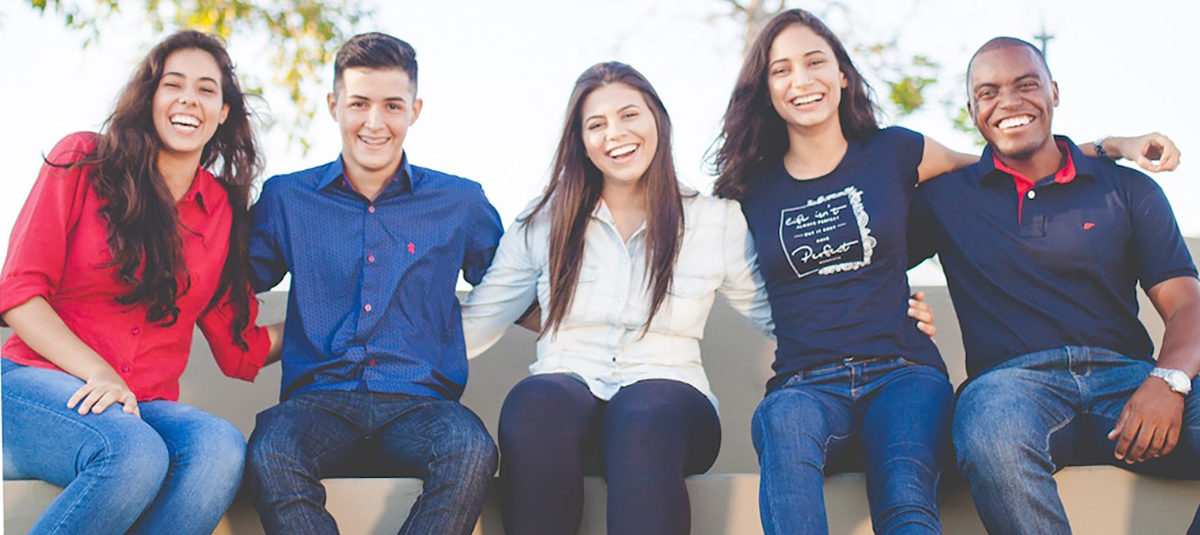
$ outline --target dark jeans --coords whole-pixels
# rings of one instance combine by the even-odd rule
[[[756,410],[752,422],[752,437],[761,462],[760,509],[765,534],[823,534],[828,532],[823,493],[824,475],[843,462],[858,445],[865,460],[867,490],[873,527],[876,533],[942,533],[936,499],[942,453],[947,446],[953,392],[947,377],[938,369],[897,358],[885,359],[847,360],[802,371],[768,394]]]
[[[607,402],[594,397],[583,382],[565,374],[532,375],[518,383],[507,396],[500,416],[501,475],[505,532],[513,535],[577,533],[583,512],[583,474],[602,473],[607,481],[607,527],[610,534],[687,534],[690,529],[690,507],[684,476],[705,472],[713,464],[720,446],[720,427],[715,409],[707,398],[689,384],[672,380],[644,380],[623,388]]]
[[[352,475],[365,476],[419,477],[424,481],[423,489],[399,532],[403,534],[469,534],[477,521],[487,488],[495,472],[497,455],[494,443],[477,416],[458,402],[396,394],[327,390],[301,392],[284,402],[259,414],[250,440],[247,466],[257,508],[267,533],[336,534],[336,523],[324,507],[326,495],[320,478]]]
[[[1052,474],[1066,465],[1108,464],[1155,476],[1200,479],[1200,403],[1193,392],[1185,401],[1181,434],[1176,448],[1167,456],[1131,465],[1114,458],[1115,441],[1106,438],[1131,395],[1146,379],[1154,364],[1095,347],[1070,346],[1017,356],[986,372],[965,386],[957,403],[952,430],[960,468],[969,481],[978,512],[989,533],[1022,534],[1070,534],[1070,528]],[[1200,380],[1193,380],[1193,391],[1200,391]]]

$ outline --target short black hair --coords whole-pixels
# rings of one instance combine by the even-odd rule
[[[334,65],[334,91],[336,92],[345,70],[351,68],[382,69],[399,69],[407,74],[415,91],[417,84],[418,67],[415,49],[406,42],[390,35],[379,32],[370,32],[357,35],[348,40],[337,52]]]
[[[1053,78],[1044,54],[1040,48],[1024,40],[1017,38],[1005,36],[999,36],[991,39],[982,45],[972,56],[968,64],[967,73],[968,95],[971,91],[970,84],[970,75],[973,64],[978,55],[984,52],[1011,47],[1025,47],[1034,52],[1035,56],[1039,59],[1049,79]]]

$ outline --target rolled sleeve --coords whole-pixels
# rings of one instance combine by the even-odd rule
[[[504,230],[498,213],[480,188],[477,198],[477,205],[473,212],[475,219],[474,224],[468,228],[468,240],[462,268],[464,279],[473,285],[479,284],[492,261],[497,249],[497,245]]]
[[[251,292],[249,299],[249,323],[241,334],[247,345],[246,349],[241,348],[234,339],[230,327],[234,318],[232,302],[228,294],[215,306],[202,313],[198,319],[197,324],[208,343],[217,365],[225,376],[252,382],[260,369],[264,366],[270,347],[269,336],[266,329],[256,325],[258,310],[258,301]]]
[[[537,297],[537,281],[541,274],[533,259],[527,238],[524,224],[520,221],[512,224],[501,240],[491,265],[483,279],[469,294],[462,308],[464,336],[468,358],[474,358],[499,341],[509,325],[516,321]]]
[[[81,216],[83,205],[90,185],[83,167],[66,167],[94,149],[94,141],[90,134],[78,133],[66,137],[55,146],[43,164],[38,177],[17,219],[12,232],[4,268],[0,273],[0,314],[39,296],[49,299],[59,286],[66,264],[69,234]],[[0,326],[8,326],[0,319]]]

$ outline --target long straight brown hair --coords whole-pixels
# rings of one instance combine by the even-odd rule
[[[49,162],[60,166],[94,166],[88,177],[105,203],[100,212],[107,221],[107,242],[119,280],[132,288],[116,300],[122,304],[147,306],[147,321],[172,326],[178,319],[177,297],[189,289],[179,285],[180,279],[187,280],[175,202],[157,167],[158,153],[164,146],[155,129],[151,110],[167,57],[177,50],[198,49],[211,55],[220,69],[222,97],[230,112],[203,149],[200,166],[210,170],[226,192],[232,213],[229,248],[217,290],[207,307],[215,306],[228,293],[235,311],[231,329],[235,341],[244,349],[248,346],[241,334],[249,323],[249,266],[248,262],[249,214],[249,191],[262,166],[254,136],[251,115],[225,47],[217,38],[193,30],[177,32],[154,47],[135,71],[98,136],[95,150],[76,162]]]
[[[682,202],[672,155],[670,118],[659,96],[645,77],[629,65],[617,62],[605,62],[591,66],[577,79],[568,103],[562,134],[555,154],[550,180],[541,199],[525,219],[527,232],[530,227],[528,223],[545,208],[550,216],[549,259],[550,298],[547,319],[542,326],[540,336],[557,330],[570,307],[578,281],[584,253],[584,235],[603,188],[603,175],[587,156],[583,138],[582,108],[585,100],[596,89],[615,83],[628,85],[642,94],[656,122],[658,142],[654,156],[642,179],[648,212],[646,226],[647,287],[652,293],[650,310],[642,333],[647,329],[670,288],[684,224]]]
[[[845,48],[835,34],[814,15],[801,9],[790,9],[773,17],[758,35],[745,58],[724,116],[721,132],[714,144],[715,150],[710,151],[711,168],[718,176],[714,186],[714,194],[723,198],[741,199],[758,166],[778,160],[787,153],[789,140],[786,124],[772,105],[766,80],[770,49],[779,33],[794,24],[804,25],[825,40],[834,52],[840,70],[846,78],[847,86],[842,92],[838,113],[843,135],[849,140],[864,140],[879,130],[869,85],[854,65]]]

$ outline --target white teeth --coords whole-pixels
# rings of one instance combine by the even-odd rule
[[[810,103],[819,101],[823,99],[823,94],[812,94],[798,97],[792,100],[793,105],[797,105],[797,106]]]
[[[197,127],[201,124],[198,118],[186,115],[178,114],[170,117],[169,119],[172,124],[174,124],[192,127]]]
[[[637,149],[637,145],[631,144],[629,145],[624,145],[616,148],[608,152],[608,156],[616,158],[628,154]]]
[[[1032,122],[1032,117],[1027,115],[1007,118],[1001,121],[998,126],[1003,129],[1012,128],[1014,127],[1023,126]]]

